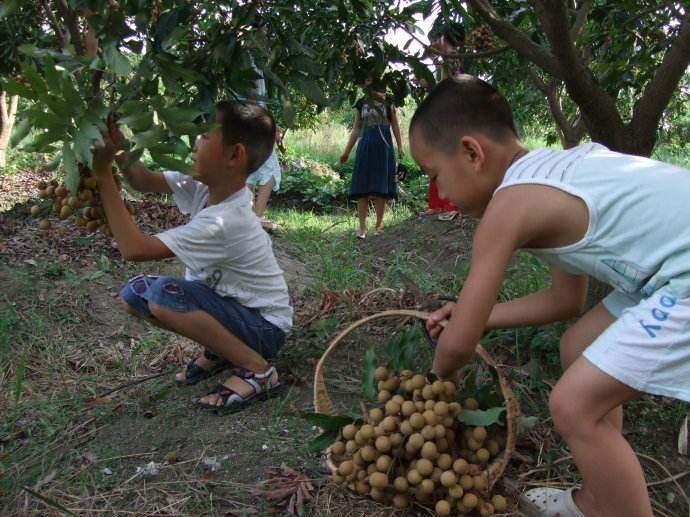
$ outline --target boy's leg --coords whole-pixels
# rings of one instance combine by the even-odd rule
[[[143,296],[158,278],[158,277],[143,275],[138,275],[128,281],[121,291],[120,296],[125,311],[129,314],[135,317],[146,321],[157,327],[161,328],[168,331],[175,332],[173,328],[164,322],[156,318],[151,312],[149,308],[149,304]],[[217,365],[217,361],[207,358],[205,354],[202,354],[192,362],[197,366],[203,370],[210,370]],[[176,376],[176,381],[184,381],[187,376],[188,364]]]
[[[369,207],[368,203],[369,199],[368,197],[361,197],[357,199],[357,206],[359,222],[359,236],[362,237],[366,235],[367,229],[366,224],[366,220],[368,215]]]
[[[261,217],[266,208],[272,192],[273,188],[275,185],[275,178],[272,176],[265,184],[258,187],[258,192],[256,196],[254,207],[254,211],[257,216]]]
[[[600,303],[590,310],[563,334],[560,341],[560,350],[561,364],[565,372],[575,361],[579,359],[586,348],[613,323],[616,319],[605,307],[602,303]],[[608,417],[613,425],[620,431],[622,430],[623,418],[622,406],[613,409]]]
[[[557,429],[567,443],[583,479],[582,489],[575,492],[574,499],[581,511],[588,517],[608,517],[612,516],[641,517],[652,517],[652,510],[642,469],[634,452],[619,430],[613,425],[608,417],[609,413],[624,402],[641,396],[639,392],[613,378],[597,368],[584,357],[580,357],[566,371],[553,390],[549,402],[550,411]]]
[[[374,198],[374,201],[376,213],[376,225],[375,227],[376,231],[380,231],[382,224],[387,200],[385,198],[381,198],[377,197],[378,198]]]
[[[158,319],[171,327],[173,331],[197,342],[206,348],[226,358],[233,364],[255,372],[264,372],[268,367],[267,361],[239,338],[230,332],[216,319],[204,311],[180,312],[171,310],[150,302],[149,307],[153,315]],[[253,393],[252,387],[237,377],[231,377],[224,384],[244,397]],[[219,394],[211,394],[199,400],[203,403],[221,405],[222,401]],[[271,381],[277,380],[277,373]]]

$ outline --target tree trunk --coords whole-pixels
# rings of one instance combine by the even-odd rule
[[[18,104],[18,95],[10,95],[8,101],[7,94],[4,90],[0,90],[0,168],[4,168],[6,165],[6,152],[9,144],[12,128],[15,120]]]

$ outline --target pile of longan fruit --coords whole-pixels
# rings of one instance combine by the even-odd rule
[[[66,220],[74,216],[74,223],[78,226],[85,227],[87,231],[92,232],[99,231],[107,236],[112,235],[98,192],[96,178],[87,174],[82,174],[79,189],[76,194],[72,194],[65,186],[61,185],[55,180],[48,182],[43,181],[39,183],[38,197],[46,201],[32,206],[30,210],[31,215],[35,217],[41,217],[39,224],[40,230],[51,230],[51,221],[44,216],[50,210],[62,220]],[[134,214],[134,208],[131,204],[125,203],[130,214]],[[121,187],[119,180],[116,176],[117,185]]]
[[[489,498],[489,481],[484,470],[490,460],[501,452],[505,446],[505,438],[498,425],[488,431],[485,427],[463,426],[456,418],[464,406],[468,409],[478,409],[478,402],[468,397],[462,404],[455,400],[456,387],[453,382],[437,380],[431,382],[423,375],[404,370],[399,376],[391,375],[386,367],[378,367],[375,374],[378,385],[378,401],[383,406],[370,409],[363,425],[349,424],[342,428],[338,439],[329,448],[331,458],[337,469],[332,475],[332,480],[376,501],[402,509],[416,503],[434,507],[437,515],[444,516],[456,513],[489,516],[507,510],[507,501],[503,496],[496,494]]]

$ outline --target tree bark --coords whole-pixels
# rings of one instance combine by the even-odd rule
[[[491,28],[493,32],[507,43],[523,57],[554,78],[563,81],[567,92],[580,109],[581,121],[576,124],[576,131],[569,135],[563,135],[565,140],[576,138],[583,124],[593,141],[599,142],[616,151],[645,156],[649,156],[655,146],[657,129],[664,111],[690,62],[690,8],[684,11],[678,36],[674,40],[634,108],[632,117],[629,123],[624,122],[618,110],[615,99],[602,86],[592,73],[587,60],[577,53],[575,42],[583,27],[592,2],[584,1],[575,13],[575,19],[571,26],[566,0],[533,0],[532,5],[548,42],[548,47],[537,45],[509,21],[500,17],[488,0],[468,0],[468,4]]]
[[[6,167],[6,152],[9,144],[11,132],[15,121],[18,104],[18,95],[10,95],[9,98],[6,92],[0,89],[0,168]]]

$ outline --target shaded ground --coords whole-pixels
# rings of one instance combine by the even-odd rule
[[[181,268],[175,261],[131,266],[122,263],[110,240],[55,220],[52,233],[41,232],[27,215],[37,180],[35,176],[1,177],[0,221],[0,412],[0,515],[57,514],[56,503],[80,515],[251,515],[272,513],[264,500],[252,493],[256,482],[266,478],[266,469],[285,463],[317,480],[324,476],[319,457],[306,448],[318,431],[297,415],[312,408],[311,378],[315,362],[336,331],[360,316],[393,307],[429,309],[439,306],[432,293],[458,291],[467,263],[474,222],[465,219],[449,223],[393,213],[383,234],[360,242],[354,236],[354,218],[344,215],[318,217],[278,210],[270,215],[284,227],[274,238],[276,253],[287,275],[295,305],[297,325],[277,365],[290,385],[286,395],[235,415],[219,417],[192,407],[189,399],[209,391],[218,379],[189,388],[176,388],[171,375],[197,352],[193,343],[125,316],[115,299],[122,282],[139,271],[179,275]],[[509,487],[523,488],[546,482],[569,483],[578,478],[562,444],[550,427],[545,411],[548,391],[558,373],[558,327],[489,333],[484,341],[508,371],[526,415],[535,416],[537,424],[521,437],[519,451],[508,475]],[[689,491],[690,476],[671,478],[690,470],[690,461],[675,454],[676,433],[688,406],[670,400],[647,397],[626,409],[628,436],[638,451],[652,458],[644,460],[658,515],[688,515],[682,490]],[[361,356],[370,344],[383,345],[400,325],[375,325],[353,336],[330,378],[348,381],[335,402],[356,400]],[[393,511],[325,485],[307,511],[312,515],[385,515]],[[507,299],[537,288],[544,282],[544,268],[526,256],[519,256],[509,270],[501,295]],[[137,201],[139,222],[152,232],[176,223],[158,198]]]

